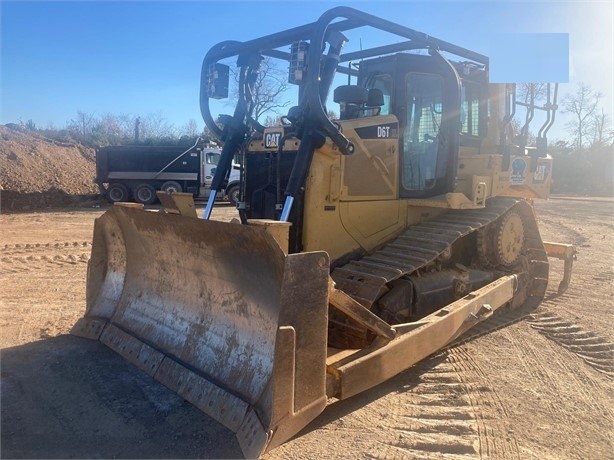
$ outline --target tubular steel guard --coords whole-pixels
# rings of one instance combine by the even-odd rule
[[[245,457],[255,457],[287,440],[321,412],[326,404],[326,341],[328,314],[329,259],[325,252],[302,253],[286,256],[271,236],[258,228],[147,211],[116,205],[96,220],[91,258],[88,266],[86,314],[72,329],[73,334],[101,341],[234,432]]]

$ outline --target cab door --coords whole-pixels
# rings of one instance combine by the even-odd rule
[[[454,188],[457,170],[461,124],[460,111],[460,80],[452,65],[440,55],[426,56],[418,56],[406,55],[400,64],[397,79],[397,113],[400,123],[400,180],[399,197],[404,198],[426,198],[451,192]]]
[[[460,106],[461,85],[459,77],[453,66],[437,51],[433,51],[431,55],[422,55],[402,53],[366,61],[361,64],[359,83],[369,88],[374,87],[383,90],[385,103],[382,112],[396,116],[399,122],[398,150],[399,154],[398,179],[398,198],[427,198],[453,191],[457,171],[459,144],[461,127]]]

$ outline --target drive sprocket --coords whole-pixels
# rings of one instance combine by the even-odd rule
[[[510,267],[516,265],[524,251],[526,244],[525,226],[521,215],[517,211],[513,210],[504,215],[499,221],[495,223],[493,230],[493,239],[495,246],[493,255],[497,263],[505,267]]]
[[[517,264],[526,247],[526,237],[525,226],[521,214],[515,210],[510,210],[497,221],[481,229],[476,232],[476,247],[479,260],[482,265],[486,268],[509,268]]]

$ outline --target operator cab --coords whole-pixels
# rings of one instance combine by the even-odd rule
[[[472,63],[452,63],[437,55],[398,54],[367,60],[360,63],[357,85],[346,85],[338,87],[334,92],[334,101],[340,104],[340,120],[344,120],[377,115],[395,115],[399,121],[399,140],[401,183],[400,196],[410,198],[425,198],[453,191],[459,147],[479,148],[486,132],[488,91],[487,76],[482,66]]]
[[[399,122],[400,181],[399,196],[405,198],[425,198],[447,193],[454,189],[460,146],[478,146],[486,130],[484,106],[488,89],[484,70],[464,64],[452,64],[435,51],[432,55],[422,55],[402,53],[361,61],[358,73],[358,82],[357,86],[345,85],[337,88],[334,93],[334,101],[340,104],[340,119],[345,120],[377,115],[395,115]],[[470,80],[466,68],[472,71]]]

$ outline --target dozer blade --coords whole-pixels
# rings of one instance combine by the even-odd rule
[[[234,432],[245,457],[256,457],[290,438],[323,410],[326,404],[326,337],[327,333],[329,257],[324,251],[285,255],[274,239],[264,230],[243,225],[211,221],[120,206],[115,206],[95,221],[91,259],[88,266],[86,314],[72,329],[73,334],[101,341]]]

